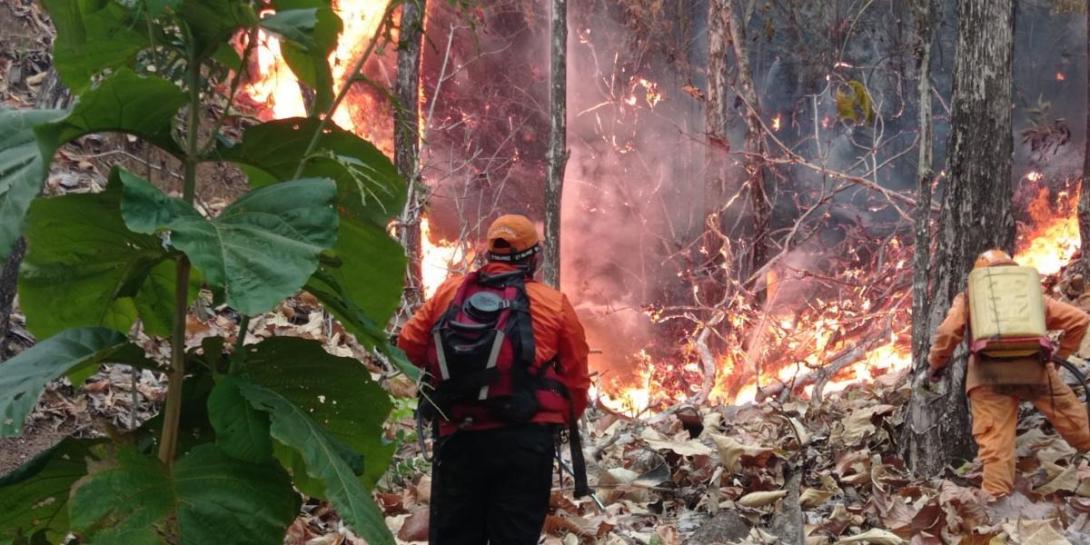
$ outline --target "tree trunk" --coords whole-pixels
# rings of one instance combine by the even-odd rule
[[[765,171],[764,158],[766,150],[762,124],[760,119],[761,111],[759,99],[755,89],[748,59],[746,23],[748,16],[736,0],[724,0],[723,4],[726,20],[726,37],[733,46],[737,70],[735,90],[744,103],[746,129],[745,148],[746,155],[745,168],[747,175],[746,187],[753,215],[751,246],[749,253],[748,269],[740,277],[748,277],[763,266],[767,258],[767,242],[766,238],[771,212],[771,205],[765,189]]]
[[[729,44],[729,13],[725,7],[726,0],[708,0],[708,21],[707,36],[709,52],[706,89],[705,130],[708,141],[706,161],[705,186],[705,216],[714,221],[710,216],[720,212],[726,192],[727,172],[727,152],[729,152],[729,140],[727,135],[728,109],[728,92],[729,86],[727,65]]]
[[[918,83],[919,119],[919,149],[917,169],[917,203],[914,216],[915,250],[913,270],[912,349],[914,369],[925,369],[929,338],[929,293],[931,232],[930,228],[933,172],[933,131],[931,85],[930,81],[932,44],[934,40],[934,0],[914,0],[912,8],[915,13],[916,31],[916,53]]]
[[[946,187],[940,221],[939,244],[935,262],[930,330],[934,330],[943,318],[954,296],[962,290],[975,256],[988,248],[999,247],[1009,250],[1014,242],[1015,226],[1012,213],[1013,187],[1011,178],[1012,130],[1011,108],[1012,98],[1013,0],[961,0],[959,4],[958,40],[955,58],[949,167],[950,177]],[[935,394],[925,392],[926,385],[916,384],[909,409],[906,455],[910,468],[918,474],[935,475],[947,464],[971,458],[973,453],[967,402],[964,390],[966,352],[964,345],[955,355],[944,383]]]
[[[567,15],[566,0],[552,0],[551,66],[550,71],[550,108],[551,118],[548,157],[548,168],[545,192],[545,251],[543,271],[543,280],[549,285],[560,288],[560,269],[561,241],[560,222],[564,173],[569,153],[566,144],[566,71]]]
[[[1081,242],[1082,265],[1085,274],[1090,274],[1090,108],[1088,106],[1086,122],[1087,130],[1084,145],[1084,160],[1078,211],[1078,220]],[[1090,0],[1086,2],[1087,57],[1088,74],[1090,71]],[[1090,74],[1088,75],[1088,103],[1090,103]]]
[[[25,239],[19,239],[16,243],[0,270],[0,361],[6,359],[7,349],[11,323],[10,321],[17,289],[18,272],[26,250]],[[70,100],[70,96],[66,88],[61,83],[55,70],[51,69],[49,73],[43,81],[35,101],[35,108],[66,108]]]
[[[395,109],[395,161],[399,174],[408,182],[408,198],[400,219],[399,237],[408,257],[408,267],[402,307],[411,313],[423,303],[424,296],[421,264],[422,252],[420,218],[426,197],[426,187],[423,186],[419,159],[421,138],[419,122],[420,103],[419,98],[420,65],[424,17],[426,12],[426,0],[410,0],[402,4],[395,90],[398,104]]]

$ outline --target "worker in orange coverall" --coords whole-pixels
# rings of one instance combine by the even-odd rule
[[[525,216],[506,215],[495,220],[488,230],[487,263],[477,271],[447,280],[402,328],[397,344],[414,364],[426,370],[431,391],[420,407],[434,406],[438,423],[434,454],[429,539],[431,545],[532,545],[538,542],[549,505],[557,428],[572,425],[586,409],[590,382],[587,363],[589,352],[583,328],[570,302],[561,292],[533,280],[541,246],[535,225]]]
[[[1016,456],[1016,426],[1020,401],[1028,400],[1047,417],[1059,434],[1073,447],[1081,452],[1090,451],[1090,424],[1086,407],[1058,374],[1054,364],[1034,357],[1015,359],[992,360],[982,356],[973,355],[969,358],[966,385],[972,413],[972,432],[979,449],[978,456],[983,465],[983,490],[997,498],[1010,494],[1014,485]],[[939,327],[929,355],[930,377],[932,381],[940,381],[953,353],[965,337],[970,321],[968,298],[964,292],[956,296],[946,318]],[[1063,336],[1055,355],[1065,358],[1078,349],[1090,323],[1090,316],[1073,306],[1045,296],[1047,330],[1063,330]],[[989,250],[978,257],[973,268],[1017,265],[1009,255],[1001,250]]]

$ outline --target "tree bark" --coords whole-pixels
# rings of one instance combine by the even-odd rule
[[[1013,0],[960,0],[958,12],[958,38],[954,72],[949,172],[940,219],[939,244],[935,262],[930,320],[931,332],[941,322],[954,296],[962,290],[975,256],[987,249],[995,247],[1011,249],[1016,234],[1012,212],[1013,186],[1011,178],[1012,130],[1011,108],[1012,98]],[[974,449],[969,424],[968,406],[964,390],[966,352],[964,345],[956,354],[937,393],[925,393],[923,382],[917,382],[909,408],[906,455],[910,468],[918,474],[935,476],[946,464],[972,458]]]
[[[748,277],[763,266],[767,258],[767,242],[766,238],[771,212],[771,205],[765,189],[765,171],[764,158],[766,150],[762,124],[760,118],[761,111],[759,99],[754,84],[748,58],[746,23],[748,18],[736,0],[724,0],[723,7],[726,19],[726,37],[733,48],[737,70],[735,90],[744,103],[744,118],[746,125],[745,150],[746,154],[745,167],[747,178],[746,186],[753,215],[751,246],[749,253],[748,269],[741,277]]]
[[[562,202],[563,179],[569,152],[566,145],[566,71],[567,15],[566,0],[552,0],[551,64],[550,73],[550,109],[551,117],[548,156],[548,169],[545,190],[545,237],[546,241],[543,271],[543,279],[549,286],[560,287],[560,270],[561,242],[560,221]]]
[[[934,0],[915,0],[912,5],[916,24],[916,42],[915,52],[917,64],[919,113],[919,149],[917,169],[917,202],[914,215],[915,251],[913,271],[912,332],[913,369],[925,369],[929,338],[929,304],[931,232],[930,228],[933,172],[933,142],[932,87],[930,81],[932,44],[934,40]]]
[[[406,252],[408,264],[402,307],[411,312],[421,305],[424,299],[421,263],[422,251],[420,224],[421,215],[426,197],[426,189],[423,185],[419,158],[421,138],[419,88],[421,54],[424,18],[426,11],[426,0],[410,0],[402,4],[395,87],[395,93],[398,103],[395,109],[395,162],[399,173],[408,183],[408,196],[400,220],[399,238]]]
[[[1078,210],[1078,220],[1081,242],[1082,267],[1085,274],[1090,274],[1090,108],[1088,106],[1086,122],[1087,131],[1084,146],[1084,158],[1082,178],[1080,186],[1080,196]],[[1087,63],[1088,71],[1090,71],[1090,0],[1086,4],[1087,53],[1088,57]],[[1088,77],[1088,103],[1090,103],[1090,77]]]
[[[706,217],[719,212],[726,192],[727,168],[726,154],[729,150],[729,140],[727,134],[727,124],[729,117],[727,108],[729,83],[728,78],[729,22],[729,13],[725,6],[727,0],[708,0],[708,25],[707,34],[709,56],[708,61],[705,118],[705,131],[708,141],[706,161],[705,185]]]

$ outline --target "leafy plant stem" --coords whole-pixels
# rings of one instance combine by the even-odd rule
[[[320,138],[331,119],[343,100],[347,95],[353,84],[359,80],[360,74],[375,48],[379,38],[390,21],[393,11],[400,2],[391,0],[388,4],[383,14],[382,19],[366,49],[349,72],[350,76],[344,83],[327,111],[320,116],[319,121],[305,151],[302,155],[293,177],[298,179],[302,174],[307,162],[316,148]]]
[[[239,329],[230,361],[228,374],[233,374],[239,365],[242,363],[245,356],[243,349],[251,317],[247,315],[243,315],[239,325]]]
[[[165,407],[162,433],[159,451],[159,458],[165,465],[170,466],[175,457],[181,412],[182,390],[185,373],[185,348],[188,289],[190,270],[190,261],[184,256],[178,260],[176,274],[174,319],[171,342],[171,370]],[[192,52],[189,57],[187,80],[189,95],[189,103],[183,195],[184,201],[189,204],[194,203],[196,186],[196,171],[199,160],[200,99],[201,65]]]

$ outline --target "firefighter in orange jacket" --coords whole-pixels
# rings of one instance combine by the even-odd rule
[[[972,432],[978,447],[978,456],[983,465],[983,489],[995,497],[1001,497],[1013,492],[1015,473],[1016,428],[1019,405],[1022,400],[1031,401],[1048,419],[1059,434],[1074,448],[1083,452],[1090,450],[1090,426],[1086,407],[1058,374],[1053,362],[1044,363],[1038,358],[992,360],[983,356],[973,355],[969,360],[965,386],[972,410]],[[968,297],[962,292],[954,300],[946,318],[939,327],[929,355],[930,377],[932,381],[940,380],[953,353],[965,337],[970,321]],[[1056,351],[1057,356],[1064,359],[1078,349],[1090,323],[1090,316],[1073,306],[1045,296],[1047,330],[1063,330],[1063,337]],[[973,268],[1017,265],[1003,250],[989,250],[978,257]]]
[[[570,302],[561,292],[533,280],[541,244],[535,226],[524,216],[506,215],[495,220],[488,230],[487,263],[475,272],[447,280],[402,328],[397,344],[414,364],[424,369],[429,379],[421,404],[434,410],[439,425],[434,455],[429,541],[433,545],[532,545],[538,542],[549,504],[557,429],[578,419],[586,407],[590,381],[587,365],[588,349],[583,329]]]

